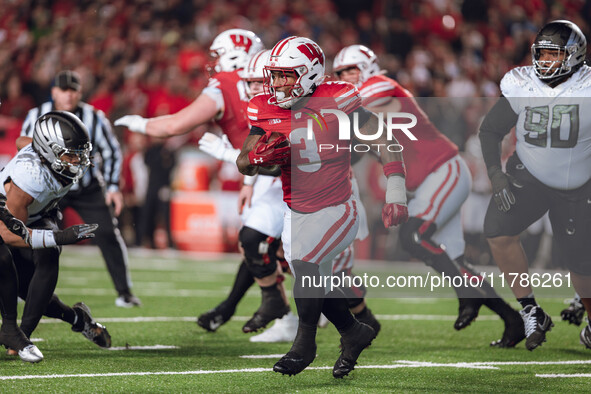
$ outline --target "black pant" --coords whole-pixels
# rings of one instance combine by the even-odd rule
[[[100,225],[95,233],[94,241],[100,249],[115,287],[116,291],[120,294],[129,293],[131,285],[127,264],[127,249],[123,239],[118,228],[118,223],[111,209],[106,204],[102,188],[96,183],[87,187],[80,191],[69,193],[60,201],[59,207],[62,211],[67,207],[71,207],[78,213],[85,223],[96,223]]]
[[[51,299],[57,283],[59,268],[59,257],[62,247],[41,249],[33,250],[29,248],[19,248],[11,247],[10,249],[18,275],[18,292],[20,297],[26,300],[22,317],[21,328],[26,335],[29,337],[37,326]],[[34,229],[57,230],[57,225],[53,218],[44,218],[28,226]]]

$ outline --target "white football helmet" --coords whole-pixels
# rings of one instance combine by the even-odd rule
[[[359,87],[370,78],[380,73],[380,69],[377,63],[377,57],[373,51],[367,47],[362,45],[352,45],[344,48],[336,55],[333,64],[333,71],[338,75],[341,71],[351,67],[357,67],[360,71],[360,78],[355,86]]]
[[[246,92],[251,99],[254,95],[251,90],[249,82],[257,82],[264,83],[264,68],[268,62],[270,56],[271,50],[262,50],[253,55],[250,59],[247,65],[244,69],[242,73],[242,78],[246,83]]]
[[[215,59],[215,64],[213,67],[216,72],[228,72],[244,68],[249,58],[254,54],[264,48],[261,40],[254,32],[242,29],[230,29],[219,34],[213,41],[209,49],[211,57]]]
[[[269,62],[264,68],[265,76],[265,90],[273,96],[269,99],[269,103],[285,109],[289,108],[294,104],[302,97],[311,94],[324,78],[325,68],[325,57],[321,48],[313,41],[307,38],[302,37],[292,36],[278,42],[271,51]],[[283,72],[295,72],[297,78],[293,84],[285,84],[281,86],[290,86],[288,94],[277,90],[273,78],[273,73],[278,71]]]

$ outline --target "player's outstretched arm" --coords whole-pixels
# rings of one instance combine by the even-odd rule
[[[114,125],[127,127],[130,131],[149,135],[155,137],[168,137],[185,134],[191,131],[200,125],[213,119],[218,112],[216,102],[206,94],[200,94],[191,104],[174,114],[161,116],[147,119],[137,115],[127,115],[115,120]]]
[[[34,249],[53,247],[60,245],[72,244],[95,236],[94,232],[98,229],[98,224],[88,224],[76,225],[69,227],[64,230],[38,230],[29,229],[25,224],[28,216],[27,207],[33,201],[32,197],[10,182],[6,197],[0,194],[0,236],[5,243],[11,246],[20,247],[30,247]],[[20,196],[20,200],[13,200],[16,196]],[[14,215],[11,209],[15,212]]]

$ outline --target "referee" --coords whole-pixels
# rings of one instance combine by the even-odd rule
[[[120,146],[112,131],[110,123],[103,112],[86,103],[81,102],[81,79],[78,73],[66,69],[56,75],[51,92],[52,100],[28,111],[20,136],[32,137],[34,124],[38,117],[50,111],[59,110],[72,112],[87,126],[90,137],[94,165],[59,203],[60,210],[71,206],[86,223],[98,223],[99,226],[94,239],[101,251],[118,295],[115,304],[120,307],[141,306],[140,300],[131,293],[131,284],[128,268],[127,249],[118,227],[117,217],[123,208],[123,198],[119,188],[119,181],[122,163],[122,156]]]

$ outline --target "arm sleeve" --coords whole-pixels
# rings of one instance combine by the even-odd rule
[[[359,127],[362,127],[369,120],[372,113],[372,112],[363,107],[359,107],[353,111],[348,114],[348,116],[351,122],[353,122],[353,117],[356,112],[358,114],[359,124],[358,122]]]
[[[501,167],[501,142],[506,134],[508,134],[517,122],[518,116],[513,110],[507,98],[502,95],[495,105],[491,109],[485,117],[480,127],[480,131],[479,136],[481,144],[484,161],[488,169],[494,166]]]
[[[250,135],[263,135],[267,133],[261,128],[257,126],[252,126],[250,130],[249,136]]]

